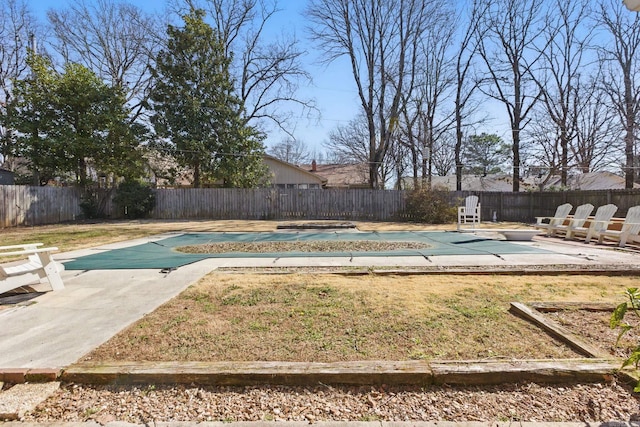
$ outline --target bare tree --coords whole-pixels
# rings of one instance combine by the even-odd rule
[[[585,173],[605,168],[611,167],[616,155],[625,150],[620,146],[621,136],[621,125],[615,120],[616,112],[609,107],[608,96],[600,84],[600,77],[597,73],[587,82],[575,88],[581,95],[575,97],[579,105],[576,118],[576,137],[571,146],[574,165],[582,172]]]
[[[225,46],[227,56],[231,57],[233,74],[236,80],[236,90],[243,103],[245,123],[264,131],[267,126],[274,125],[293,138],[294,119],[301,117],[313,118],[318,112],[314,100],[302,97],[298,94],[299,84],[311,82],[311,75],[304,69],[302,58],[306,54],[295,35],[284,33],[277,37],[267,34],[269,25],[274,19],[279,11],[277,0],[181,0],[188,8],[199,7],[206,11]]]
[[[393,174],[394,183],[393,188],[396,190],[401,190],[405,188],[406,182],[405,184],[406,173],[410,166],[406,160],[408,157],[408,147],[398,141],[395,141],[391,146],[385,165],[382,169],[384,170],[383,175],[385,178],[385,182]],[[396,139],[402,138],[398,132],[395,136]],[[389,173],[385,173],[388,169]]]
[[[634,168],[635,148],[638,126],[638,114],[640,110],[640,15],[627,11],[621,3],[613,0],[600,0],[599,5],[599,11],[598,22],[608,36],[610,42],[599,44],[600,60],[604,62],[606,67],[606,74],[603,80],[603,86],[607,93],[612,107],[617,114],[624,133],[625,175],[625,188],[633,188],[636,173]]]
[[[438,139],[452,124],[450,111],[444,112],[444,100],[451,90],[453,81],[453,68],[450,55],[450,50],[456,28],[454,15],[451,10],[443,5],[432,8],[432,16],[438,14],[432,25],[424,32],[423,36],[418,42],[412,58],[411,70],[401,102],[401,118],[395,141],[403,146],[402,150],[394,148],[396,152],[401,152],[410,157],[409,168],[412,172],[414,189],[424,185],[431,186],[431,177],[433,169],[433,151]]]
[[[12,100],[14,80],[26,77],[28,70],[26,61],[28,46],[33,48],[32,43],[36,43],[42,34],[39,26],[24,0],[0,0],[0,164],[7,160],[8,156],[16,154],[16,147],[12,130],[7,124],[10,120],[10,110],[6,108]]]
[[[456,29],[456,24],[452,10],[443,9],[438,11],[436,22],[430,28],[420,42],[421,53],[420,58],[424,61],[420,69],[416,91],[422,101],[417,110],[420,119],[420,126],[423,130],[422,147],[422,161],[421,170],[423,181],[426,178],[429,189],[432,182],[434,150],[437,141],[447,133],[453,124],[451,110],[444,111],[443,103],[446,96],[451,94],[455,80],[455,74],[449,51],[451,47]]]
[[[544,47],[538,51],[541,55],[540,70],[534,77],[541,91],[541,98],[544,109],[554,127],[550,130],[558,140],[561,185],[566,186],[570,161],[570,149],[578,135],[577,117],[582,104],[580,88],[580,78],[585,75],[587,47],[593,32],[584,25],[589,15],[589,4],[587,0],[569,2],[561,0],[554,0],[553,5],[554,14],[547,14],[542,40]]]
[[[528,162],[522,162],[523,166],[526,163],[529,170],[533,170],[539,174],[541,179],[544,175],[544,181],[539,183],[542,189],[545,183],[552,178],[561,167],[561,152],[559,144],[560,142],[557,133],[557,127],[547,112],[543,109],[533,110],[531,123],[526,130],[526,141],[521,146],[521,159],[528,156]]]
[[[412,60],[416,54],[418,42],[430,24],[431,0],[400,0],[392,2],[385,0],[311,0],[306,11],[311,23],[310,32],[325,54],[327,63],[344,56],[349,59],[354,80],[367,125],[368,141],[369,183],[373,189],[383,186],[379,172],[398,128],[402,97],[408,81],[413,73],[411,67],[417,63]]]
[[[144,107],[152,81],[148,69],[163,36],[165,26],[159,24],[157,19],[145,13],[139,8],[130,3],[118,2],[114,0],[74,0],[67,8],[58,10],[49,10],[48,17],[56,37],[55,48],[65,61],[81,63],[106,81],[125,90],[132,109],[132,121],[137,119],[144,111]]]
[[[330,131],[328,140],[323,144],[325,149],[333,155],[334,160],[338,159],[338,163],[368,163],[368,142],[369,138],[366,118],[362,114],[343,125],[339,125]]]
[[[449,175],[453,170],[454,172],[456,166],[454,153],[456,144],[456,139],[454,135],[450,133],[443,134],[436,142],[433,148],[432,159],[433,167],[436,175],[443,176]]]
[[[311,158],[311,154],[308,149],[302,141],[291,138],[287,138],[274,145],[266,151],[271,155],[283,161],[297,165],[308,163]]]
[[[521,164],[520,153],[521,133],[528,123],[528,116],[541,94],[539,89],[532,79],[532,70],[540,56],[531,48],[540,35],[539,20],[542,15],[542,4],[537,1],[507,0],[493,0],[484,20],[485,32],[479,43],[479,53],[487,68],[490,83],[484,90],[485,94],[501,103],[505,106],[511,128],[513,172],[513,192],[519,191],[520,170]]]
[[[477,112],[479,104],[473,102],[473,97],[481,81],[482,80],[472,75],[474,62],[479,48],[479,41],[483,39],[486,28],[481,28],[480,24],[483,20],[490,4],[481,0],[472,0],[471,11],[466,21],[455,58],[456,65],[455,70],[455,105],[454,109],[455,125],[455,135],[454,156],[456,180],[456,190],[461,192],[463,168],[462,157],[464,135],[463,131],[465,125],[471,125],[474,123],[464,123]],[[478,118],[475,123],[479,123],[483,118]]]

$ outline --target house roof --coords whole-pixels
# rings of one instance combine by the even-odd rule
[[[475,175],[463,175],[462,180],[462,189],[466,191],[506,192],[512,191],[512,177],[508,175],[496,174],[487,176]],[[448,175],[446,176],[432,176],[432,185],[435,187],[440,187],[450,191],[456,191],[456,175]],[[532,188],[529,186],[521,186],[523,190],[526,190]]]
[[[625,189],[625,182],[624,178],[610,172],[603,171],[601,172],[596,172],[572,175],[568,179],[567,188],[575,190],[590,190]],[[512,176],[504,174],[495,174],[486,176],[474,175],[463,175],[462,180],[462,190],[469,191],[506,192],[512,191]],[[540,190],[540,186],[544,182],[543,191],[555,188],[561,188],[561,178],[554,175],[545,182],[543,177],[531,176],[523,178],[520,184],[521,191]],[[456,188],[456,179],[455,175],[449,175],[445,176],[432,176],[432,185],[441,187],[454,192]],[[640,184],[635,184],[633,188],[640,188]]]
[[[568,177],[568,187],[572,189],[589,190],[620,189],[625,189],[625,178],[607,171],[603,171],[601,172],[595,172],[579,174]],[[546,187],[553,186],[560,187],[561,180],[559,176],[554,176],[547,182]],[[640,188],[640,184],[634,184],[634,188]]]
[[[356,163],[354,164],[317,164],[314,171],[313,165],[301,165],[300,167],[326,179],[326,187],[353,188],[369,187],[369,170],[366,163]]]
[[[327,179],[322,175],[314,173],[309,169],[289,163],[272,156],[264,154],[263,158],[266,164],[270,167],[271,171],[275,176],[276,183],[281,183],[277,181],[284,179],[296,180],[296,176],[300,180],[311,181],[323,185],[327,184]],[[289,173],[282,173],[282,169],[278,170],[279,167],[289,171]],[[299,184],[304,182],[295,182]],[[284,176],[277,176],[282,175]]]

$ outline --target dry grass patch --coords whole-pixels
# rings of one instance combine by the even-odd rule
[[[320,362],[355,360],[461,359],[509,358],[521,359],[578,357],[578,355],[525,321],[508,313],[509,301],[619,301],[624,289],[634,282],[634,278],[575,276],[431,276],[427,275],[347,277],[329,274],[295,274],[275,275],[212,273],[172,300],[113,338],[86,357],[96,361],[131,360],[172,361],[180,360],[219,361],[297,361]]]

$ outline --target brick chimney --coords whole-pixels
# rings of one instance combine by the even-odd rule
[[[312,159],[311,167],[311,171],[313,172],[317,172],[317,164],[315,158],[313,161]]]

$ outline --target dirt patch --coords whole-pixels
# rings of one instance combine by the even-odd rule
[[[543,314],[547,317],[553,320],[578,336],[583,337],[585,341],[596,346],[605,352],[615,357],[626,358],[634,348],[636,348],[640,342],[640,323],[636,317],[630,314],[625,317],[625,321],[635,327],[624,335],[618,343],[617,340],[620,329],[611,329],[610,324],[611,312],[605,311],[591,311],[575,309],[573,310],[561,310],[556,312]]]

